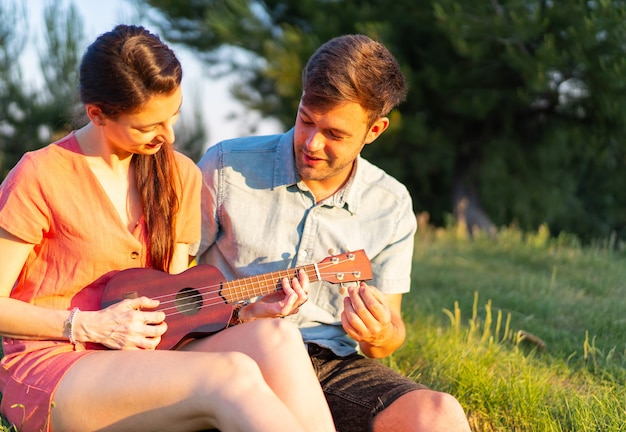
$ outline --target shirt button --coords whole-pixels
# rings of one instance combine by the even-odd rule
[[[131,259],[133,259],[133,260],[138,258],[139,257],[139,253],[135,251],[133,251],[130,255]]]

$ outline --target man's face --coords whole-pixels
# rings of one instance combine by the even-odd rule
[[[295,124],[294,147],[296,167],[301,178],[310,188],[321,187],[332,195],[349,177],[354,162],[365,145],[375,140],[386,127],[388,123],[387,118],[380,118],[368,129],[366,113],[358,103],[347,103],[339,105],[324,113],[316,112],[300,103]]]

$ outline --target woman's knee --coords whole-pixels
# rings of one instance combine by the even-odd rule
[[[262,378],[261,372],[256,361],[244,353],[234,351],[232,352],[224,352],[217,354],[221,357],[219,366],[217,365],[213,366],[211,361],[203,361],[205,370],[209,369],[211,373],[209,374],[208,379],[212,379],[215,374],[225,378],[230,382],[240,379],[240,377],[247,377],[246,379]]]
[[[253,332],[257,341],[265,347],[271,349],[279,347],[283,349],[290,346],[303,347],[303,342],[301,333],[295,324],[287,320],[281,319],[263,319],[261,320],[253,321],[249,324],[254,328]]]
[[[252,388],[259,388],[267,386],[258,363],[253,359],[247,355],[239,352],[223,352],[218,354],[210,354],[211,358],[201,360],[193,364],[187,363],[185,367],[187,370],[187,375],[194,377],[195,392],[207,395],[212,395],[216,392],[221,393],[235,392],[236,393],[245,392]],[[232,394],[231,397],[237,397],[237,394]],[[187,369],[189,366],[192,370]]]
[[[270,334],[273,342],[281,344],[286,342],[290,342],[302,345],[303,343],[301,334],[297,326],[293,323],[287,320],[281,319],[274,319],[270,320],[262,320],[269,329],[265,332]]]
[[[246,410],[258,403],[274,396],[257,363],[250,357],[240,352],[223,352],[216,355],[211,353],[211,358],[192,365],[194,371],[187,371],[188,376],[193,375],[195,379],[192,384],[193,390],[187,399],[192,417],[196,417],[209,424],[222,430],[226,430],[228,424],[231,430],[234,423],[241,429],[241,421],[248,421],[245,417],[238,419]],[[248,413],[248,417],[253,414]]]

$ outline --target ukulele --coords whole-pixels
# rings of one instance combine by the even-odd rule
[[[168,329],[162,336],[157,349],[174,349],[187,340],[203,337],[216,333],[226,328],[232,315],[235,303],[282,290],[282,278],[294,278],[300,269],[305,270],[311,282],[326,281],[334,284],[368,280],[373,277],[370,263],[363,249],[328,257],[318,263],[230,281],[226,281],[223,275],[216,267],[205,264],[196,265],[179,274],[171,274],[158,270],[146,268],[131,268],[120,271],[111,278],[104,289],[101,305],[104,308],[125,299],[144,296],[161,301],[156,309],[165,312]]]

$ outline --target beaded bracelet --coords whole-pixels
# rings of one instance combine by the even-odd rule
[[[227,327],[231,327],[243,323],[242,319],[240,318],[239,313],[243,307],[244,307],[250,303],[246,301],[238,303],[234,306],[232,314]]]
[[[69,315],[67,319],[64,324],[64,334],[68,336],[69,342],[75,345],[79,342],[75,339],[74,330],[74,324],[75,318],[80,309],[76,307],[71,310]]]

